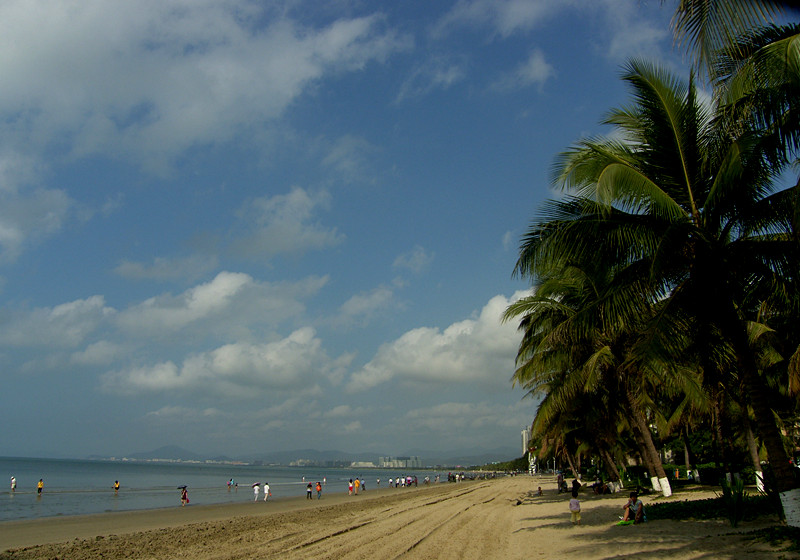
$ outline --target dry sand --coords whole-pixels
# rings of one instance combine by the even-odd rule
[[[616,526],[626,494],[598,497],[582,491],[582,525],[574,526],[569,522],[568,495],[555,493],[553,481],[522,476],[488,481],[445,483],[425,488],[371,490],[358,496],[324,495],[322,500],[292,499],[222,506],[174,508],[152,511],[0,523],[0,555],[0,559],[146,559],[185,558],[205,560],[265,558],[296,559],[512,559],[561,558],[590,559],[612,558],[723,559],[792,559],[800,556],[743,534],[776,523],[776,519],[763,519],[732,529],[726,520],[700,521],[653,520],[638,526]],[[715,496],[712,490],[676,494],[671,500],[696,499]],[[538,485],[545,487],[545,496],[534,496]],[[645,504],[654,500],[645,496]]]

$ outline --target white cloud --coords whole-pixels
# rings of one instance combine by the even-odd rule
[[[7,124],[0,140],[33,147],[63,147],[68,142],[74,156],[99,153],[127,159],[155,169],[163,169],[173,157],[190,147],[224,142],[248,127],[276,119],[308,85],[330,73],[360,70],[369,61],[381,61],[394,52],[408,48],[409,40],[383,28],[381,16],[342,19],[318,28],[305,27],[253,0],[180,2],[105,0],[70,0],[54,3],[43,0],[10,0],[0,4],[0,73],[5,77],[0,99],[0,118]]]
[[[22,347],[40,347],[44,349],[63,348],[74,348],[81,344],[89,335],[116,314],[115,310],[106,306],[104,297],[97,295],[48,308],[38,308],[28,312],[8,312],[0,322],[0,341],[3,346]]]
[[[477,382],[495,385],[499,379],[509,379],[514,370],[514,359],[520,338],[515,325],[501,323],[501,315],[512,301],[503,296],[495,296],[486,304],[477,317],[452,324],[442,331],[436,328],[417,328],[407,332],[396,340],[381,346],[373,359],[360,370],[353,374],[348,383],[348,389],[352,391],[364,390],[394,380],[422,383]]]
[[[395,101],[399,103],[410,98],[422,97],[434,91],[447,89],[466,78],[465,61],[461,60],[453,60],[444,56],[434,56],[414,68],[411,73],[401,86]]]
[[[115,273],[124,278],[135,280],[155,280],[159,281],[188,279],[194,280],[207,274],[217,266],[218,258],[213,255],[197,255],[180,258],[166,258],[158,257],[154,258],[152,264],[148,264],[124,260],[114,269]]]
[[[607,51],[607,55],[610,59],[622,61],[631,57],[641,57],[657,59],[665,59],[661,45],[670,35],[669,29],[662,24],[649,21],[643,16],[641,7],[638,3],[616,0],[603,0],[604,23],[609,27],[609,41]]]
[[[248,325],[267,322],[274,324],[300,313],[304,308],[300,300],[318,292],[328,282],[326,277],[312,277],[296,283],[276,284],[257,282],[246,273],[220,272],[212,281],[194,287],[178,295],[165,294],[151,298],[119,313],[116,324],[129,336],[156,337],[194,326],[206,333],[225,333],[229,336],[246,336]]]
[[[268,259],[281,254],[301,254],[311,250],[320,250],[337,245],[344,241],[344,236],[337,232],[336,228],[326,228],[314,220],[314,213],[317,208],[326,208],[329,203],[329,196],[325,191],[312,194],[299,187],[293,187],[288,194],[257,198],[247,203],[240,212],[242,233],[232,245],[237,253],[251,258]]]
[[[534,49],[530,54],[527,60],[522,63],[515,71],[502,77],[492,85],[492,89],[499,91],[507,91],[519,89],[533,85],[541,87],[555,73],[553,68],[545,59],[544,53],[539,49]]]
[[[414,426],[420,429],[438,430],[455,422],[467,428],[482,428],[489,424],[501,426],[514,427],[521,424],[517,418],[521,411],[525,414],[529,414],[529,406],[525,404],[503,405],[497,405],[484,402],[470,402],[466,403],[446,402],[426,408],[420,408],[409,410],[405,416]]]
[[[479,27],[488,26],[492,28],[494,33],[506,37],[520,31],[527,31],[542,24],[553,15],[573,3],[568,1],[554,2],[550,0],[461,0],[436,24],[434,32],[437,36],[444,34],[454,27],[468,26]]]
[[[405,269],[417,274],[423,272],[434,260],[435,254],[426,250],[417,244],[412,250],[397,257],[393,263],[393,268]]]
[[[369,292],[357,294],[348,299],[340,308],[340,315],[337,322],[350,323],[354,321],[368,322],[378,311],[384,310],[393,305],[394,295],[394,291],[387,287],[381,286]]]
[[[328,369],[330,361],[321,346],[321,342],[312,328],[301,328],[282,340],[261,344],[239,342],[225,345],[210,351],[187,356],[180,365],[170,361],[166,361],[150,366],[127,369],[109,373],[103,376],[103,388],[109,392],[131,395],[168,391],[177,391],[218,397],[245,398],[256,398],[273,391],[288,391],[303,390],[315,386]]]
[[[556,2],[550,0],[460,0],[453,7],[434,27],[434,36],[444,36],[453,29],[464,27],[486,29],[494,36],[504,39],[519,33],[525,33],[547,24],[556,17],[585,17],[597,21],[597,27],[602,30],[603,49],[608,58],[621,61],[633,56],[639,56],[663,58],[664,52],[659,46],[669,35],[669,29],[662,24],[648,21],[642,3],[634,0],[563,0]],[[534,58],[528,60],[527,70],[524,66],[516,78],[539,84],[552,74],[552,70]]]
[[[515,248],[516,236],[513,231],[508,231],[504,233],[502,239],[502,243],[503,249],[507,251]]]
[[[351,418],[355,416],[362,416],[369,411],[363,407],[357,407],[355,408],[349,405],[338,405],[323,414],[322,417],[326,419],[332,419]]]
[[[30,186],[39,180],[40,171],[33,160],[16,152],[6,151],[0,154],[0,263],[14,261],[25,249],[29,245],[58,233],[75,211],[75,203],[66,192],[60,189],[34,187]]]
[[[121,354],[122,350],[119,345],[108,341],[100,341],[89,345],[83,350],[72,354],[70,358],[70,362],[77,365],[86,366],[109,366]]]
[[[353,135],[344,135],[336,140],[326,147],[327,153],[322,160],[322,165],[337,172],[338,176],[348,182],[365,180],[369,179],[368,172],[370,156],[376,152],[376,147],[364,139]]]

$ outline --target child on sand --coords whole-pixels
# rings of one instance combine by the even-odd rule
[[[578,499],[578,492],[576,488],[572,492],[572,497],[569,502],[569,509],[571,513],[571,521],[573,525],[581,525],[581,513],[580,503]]]
[[[625,513],[622,522],[625,523],[632,521],[636,524],[646,521],[646,517],[643,503],[639,498],[637,492],[631,492],[628,501],[623,507]]]

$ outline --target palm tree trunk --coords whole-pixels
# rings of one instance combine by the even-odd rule
[[[765,447],[781,500],[787,525],[800,528],[800,490],[797,486],[794,473],[783,443],[783,438],[768,399],[767,394],[748,343],[748,339],[742,323],[734,313],[730,320],[725,322],[728,326],[728,335],[735,348],[740,374],[747,388],[747,392],[755,417],[759,436]]]
[[[719,384],[716,383],[712,391],[713,413],[712,418],[713,422],[715,446],[717,453],[717,466],[723,468],[728,483],[732,482],[732,471],[729,448],[727,443],[730,438],[726,437],[724,407],[724,392]]]
[[[664,497],[668,497],[672,495],[671,487],[648,426],[644,415],[639,409],[634,400],[629,388],[626,387],[624,391],[634,424],[639,432],[644,448],[641,450],[649,457],[649,461],[652,465],[651,477],[655,477],[654,489],[658,487]]]
[[[752,429],[751,423],[749,418],[745,418],[744,427],[749,452],[754,469],[756,481],[756,485],[759,492],[764,492],[764,479],[759,456],[758,449]]]
[[[575,460],[572,455],[569,451],[565,449],[565,455],[567,459],[571,472],[572,470],[573,478],[579,478],[578,473],[575,466]]]
[[[693,477],[691,474],[694,466],[696,462],[689,444],[688,433],[688,426],[684,426],[682,433],[682,438],[684,446],[684,460],[687,473],[687,477],[692,478],[697,482],[699,482],[699,471],[695,471]]]
[[[616,485],[619,484],[621,485],[621,477],[619,471],[613,458],[611,454],[608,450],[602,448],[599,450],[601,457],[602,457],[606,467],[606,471],[611,480],[610,481]]]

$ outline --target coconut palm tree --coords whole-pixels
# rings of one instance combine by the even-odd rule
[[[795,483],[769,401],[769,392],[759,374],[749,347],[743,305],[773,289],[787,273],[788,254],[794,249],[788,228],[790,207],[778,201],[796,195],[796,187],[775,192],[774,169],[767,164],[758,134],[746,129],[735,137],[716,126],[713,110],[699,102],[693,82],[683,83],[655,67],[640,61],[631,61],[623,78],[632,86],[635,101],[631,106],[611,112],[605,122],[617,127],[617,138],[583,140],[562,155],[556,163],[556,183],[573,195],[557,207],[564,215],[547,226],[538,228],[524,238],[516,271],[534,278],[539,267],[572,261],[587,262],[587,257],[606,258],[612,256],[619,265],[615,278],[652,302],[660,302],[659,311],[647,325],[651,351],[677,361],[685,348],[674,342],[682,339],[677,333],[687,330],[725,339],[733,350],[737,363],[736,373],[745,381],[761,435],[780,486],[788,489]],[[617,301],[619,310],[630,302]]]
[[[693,57],[697,65],[707,69],[713,74],[713,65],[717,53],[736,44],[738,38],[752,29],[761,27],[773,21],[776,16],[795,6],[795,2],[784,0],[679,0],[672,22],[674,36],[679,45],[685,47]]]
[[[537,410],[533,432],[551,431],[553,425],[566,415],[577,415],[579,420],[587,416],[586,408],[599,408],[607,421],[604,425],[584,426],[583,442],[586,449],[601,446],[610,457],[609,435],[621,420],[630,425],[652,478],[653,486],[669,495],[671,490],[649,428],[647,408],[642,404],[646,386],[641,379],[643,367],[627,361],[631,341],[636,335],[635,327],[647,313],[640,294],[635,284],[626,283],[620,291],[611,283],[614,257],[600,258],[595,254],[581,265],[563,265],[553,258],[551,272],[545,272],[546,265],[538,268],[540,280],[536,293],[511,305],[504,316],[506,320],[522,316],[520,327],[524,334],[517,359],[519,366],[512,380],[533,392],[547,394]],[[553,219],[531,226],[528,237],[535,239],[555,226]],[[571,211],[570,203],[554,202],[551,208],[561,207],[568,215]],[[524,268],[527,262],[521,259],[519,266]]]

